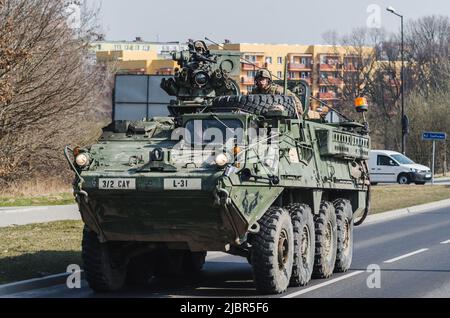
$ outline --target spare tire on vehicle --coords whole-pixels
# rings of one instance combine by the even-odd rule
[[[225,111],[232,111],[238,109],[252,114],[263,115],[270,110],[281,109],[287,111],[289,117],[296,118],[296,114],[295,105],[293,97],[284,95],[255,94],[253,95],[239,95],[221,96],[212,100],[212,109],[219,109]]]

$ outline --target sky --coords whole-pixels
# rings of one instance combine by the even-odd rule
[[[450,16],[450,0],[444,0],[308,0],[230,0],[226,1],[210,0],[90,0],[86,0],[89,7],[100,6],[100,26],[107,40],[133,40],[137,35],[148,41],[177,41],[184,42],[188,39],[202,39],[206,36],[218,42],[228,39],[235,43],[274,43],[325,44],[322,35],[331,29],[342,35],[347,34],[355,27],[380,27],[393,32],[399,31],[400,19],[385,10],[387,6],[392,6],[405,17],[405,21],[427,15],[443,15]]]

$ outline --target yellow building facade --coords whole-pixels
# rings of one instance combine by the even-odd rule
[[[171,75],[177,65],[175,61],[167,59],[160,59],[156,51],[122,51],[100,51],[96,52],[97,61],[101,63],[106,63],[112,66],[119,73],[142,74],[167,75]]]
[[[254,75],[259,68],[267,68],[272,74],[273,79],[284,79],[286,64],[287,62],[287,78],[295,80],[302,79],[306,81],[310,86],[312,95],[330,104],[334,104],[340,100],[341,96],[339,92],[343,86],[345,77],[350,75],[358,70],[358,64],[361,54],[373,54],[373,48],[361,48],[362,52],[358,52],[358,49],[352,47],[319,45],[299,45],[277,44],[226,43],[220,47],[211,46],[211,49],[219,49],[237,51],[242,52],[240,87],[242,93],[251,93],[254,86]]]

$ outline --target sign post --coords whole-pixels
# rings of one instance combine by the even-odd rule
[[[435,142],[438,141],[445,141],[446,139],[446,133],[442,132],[423,132],[422,139],[423,140],[433,141],[432,142],[432,182],[431,180],[432,186],[434,183],[434,178],[435,158]]]

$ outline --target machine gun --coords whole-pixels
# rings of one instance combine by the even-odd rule
[[[174,78],[163,79],[161,83],[161,88],[171,96],[176,96],[177,100],[168,108],[172,113],[177,114],[195,111],[198,107],[205,107],[215,97],[225,95],[237,95],[240,93],[239,86],[236,80],[239,78],[240,66],[240,53],[220,50],[214,51],[209,50],[204,41],[194,41],[190,40],[188,44],[188,50],[172,53],[172,58],[179,63],[180,68],[175,70]],[[192,108],[190,111],[186,108]]]

